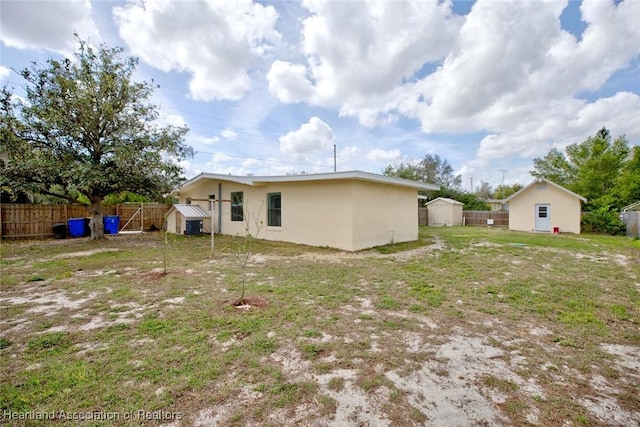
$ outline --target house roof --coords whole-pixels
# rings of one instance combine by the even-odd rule
[[[464,203],[448,198],[440,197],[439,197],[425,204],[428,205],[429,205],[437,201],[443,201],[449,204],[454,205],[464,205]]]
[[[563,191],[570,195],[579,199],[586,204],[587,199],[551,181],[544,178],[538,178],[533,181],[515,193],[504,199],[504,203],[507,203],[521,194],[526,191],[535,184],[544,182],[557,188],[558,189]]]
[[[178,204],[174,204],[170,210],[164,216],[168,216],[174,209],[181,213],[185,218],[209,218],[210,214],[199,206],[198,205]]]
[[[181,188],[175,191],[183,190],[203,180],[213,180],[233,182],[253,186],[260,186],[269,183],[283,183],[321,181],[348,180],[357,180],[412,188],[419,190],[428,191],[439,190],[439,186],[421,182],[408,180],[359,171],[349,171],[345,172],[338,172],[314,174],[287,175],[285,176],[238,176],[208,173],[202,173],[184,183]]]

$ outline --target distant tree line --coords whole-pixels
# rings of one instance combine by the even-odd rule
[[[522,188],[521,184],[507,185],[499,185],[494,191],[488,183],[483,182],[472,192],[464,191],[461,186],[462,180],[461,175],[455,175],[453,169],[446,159],[442,159],[437,155],[426,154],[424,158],[418,161],[404,161],[395,166],[388,165],[382,173],[387,176],[431,183],[441,186],[439,190],[431,192],[421,192],[428,197],[427,201],[440,197],[446,197],[464,203],[464,210],[491,210],[486,201],[488,199],[503,199]]]

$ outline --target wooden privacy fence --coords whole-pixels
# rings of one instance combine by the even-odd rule
[[[60,224],[67,224],[67,220],[73,218],[83,218],[88,216],[88,212],[84,206],[78,205],[41,205],[19,204],[5,204],[0,207],[1,238],[8,239],[45,238],[54,236],[53,227]],[[128,203],[115,206],[104,206],[103,215],[116,215],[120,216],[119,231],[137,231],[163,228],[165,219],[164,215],[171,205],[151,203]]]
[[[636,238],[640,238],[640,211],[627,211],[622,214],[626,227],[626,235],[630,237]]]
[[[419,218],[419,226],[427,226],[428,224],[428,211],[426,207],[420,207],[418,208]]]
[[[509,219],[508,212],[502,211],[481,211],[463,210],[463,223],[468,226],[489,226],[487,220],[493,220],[493,226],[500,227],[508,227],[509,223]],[[427,208],[418,207],[419,226],[428,226],[428,212]]]
[[[469,226],[482,226],[509,227],[509,213],[502,211],[481,211],[463,210],[463,224]],[[493,222],[493,224],[489,223]]]

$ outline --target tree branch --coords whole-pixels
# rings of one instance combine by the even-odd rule
[[[56,197],[67,200],[73,203],[77,203],[81,204],[85,206],[90,206],[86,203],[85,203],[78,199],[78,198],[66,195],[63,195],[46,190],[39,190],[38,192],[42,194]]]

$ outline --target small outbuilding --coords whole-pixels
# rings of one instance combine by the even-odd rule
[[[579,234],[581,230],[581,219],[582,203],[586,203],[587,199],[553,182],[543,178],[539,178],[504,200],[509,206],[509,230],[561,233],[566,232]]]
[[[425,204],[426,205],[428,214],[428,226],[441,226],[462,225],[463,221],[463,208],[464,204],[458,201],[449,198],[439,197]]]
[[[198,205],[186,204],[174,204],[167,212],[165,216],[166,221],[167,231],[177,234],[197,235],[210,230],[209,223],[207,219],[211,218],[210,213]]]

